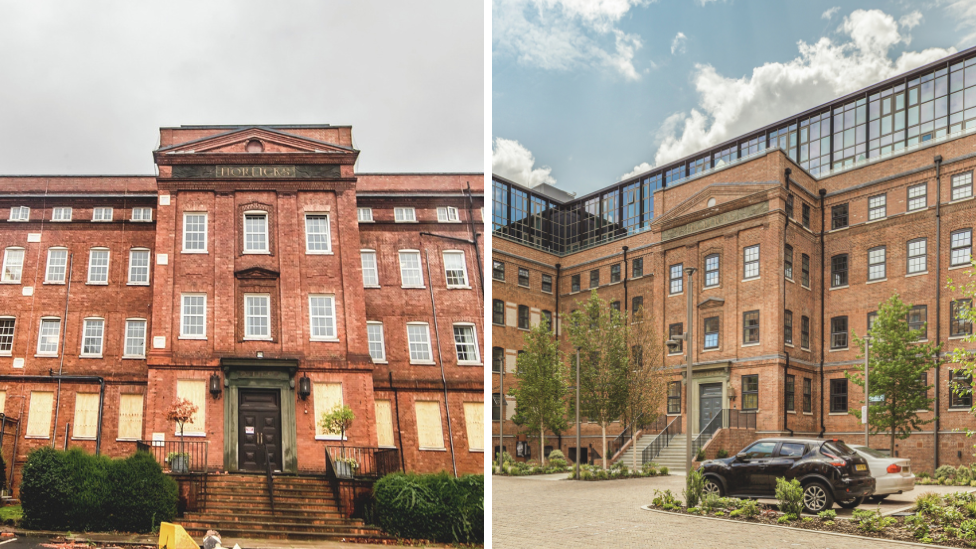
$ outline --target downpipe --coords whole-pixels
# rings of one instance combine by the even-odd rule
[[[425,260],[427,269],[428,283],[430,294],[434,324],[435,339],[437,346],[438,358],[445,401],[445,409],[449,433],[452,463],[455,478],[457,478],[457,470],[454,445],[450,407],[448,397],[448,393],[442,355],[435,303],[431,273],[429,263],[429,253],[425,248]]]

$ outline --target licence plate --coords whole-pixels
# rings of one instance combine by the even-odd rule
[[[867,470],[867,465],[863,464],[856,464],[856,471],[863,471]]]

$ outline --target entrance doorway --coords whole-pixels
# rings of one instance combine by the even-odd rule
[[[281,415],[280,391],[276,389],[243,389],[239,389],[238,426],[239,460],[238,469],[244,471],[266,471],[269,459],[273,471],[282,471]]]
[[[720,414],[722,409],[722,383],[699,384],[699,431],[703,430],[713,418]]]

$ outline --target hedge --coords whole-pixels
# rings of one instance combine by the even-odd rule
[[[484,475],[467,475],[455,479],[444,472],[425,475],[397,473],[385,476],[374,484],[375,517],[379,526],[389,534],[403,538],[422,539],[446,543],[484,543]]]
[[[23,470],[20,497],[24,513],[23,527],[50,530],[150,532],[162,521],[170,521],[175,517],[178,494],[177,483],[163,473],[161,467],[150,454],[141,451],[125,459],[112,459],[102,456],[95,456],[77,448],[65,452],[45,447],[31,452]]]

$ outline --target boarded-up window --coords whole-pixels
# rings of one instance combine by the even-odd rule
[[[50,438],[51,419],[53,400],[53,392],[32,391],[30,399],[28,423],[26,432],[26,436],[31,437],[37,437]]]
[[[5,415],[5,405],[6,391],[0,391],[0,413],[4,413]]]
[[[76,393],[73,433],[73,438],[89,438],[93,439],[96,437],[98,421],[98,393]]]
[[[418,433],[419,449],[445,449],[444,443],[439,402],[435,401],[416,401],[415,405]]]
[[[323,415],[332,411],[335,407],[343,404],[341,383],[331,383],[319,382],[314,384],[314,399],[316,430],[316,438],[321,439],[338,440],[340,437],[340,433],[332,433],[325,430],[320,424]]]
[[[395,447],[391,401],[387,400],[375,400],[376,420],[378,447]]]
[[[192,419],[184,425],[184,434],[206,435],[206,416],[205,412],[206,402],[206,382],[203,380],[177,380],[177,398],[184,398],[188,400],[198,407],[198,411],[194,415]],[[180,435],[180,429],[178,424],[175,424],[175,435]]]
[[[142,433],[143,403],[143,395],[139,394],[122,394],[120,397],[119,416],[118,439],[133,440],[140,440]]]
[[[484,450],[484,402],[464,402],[465,421],[467,432],[469,450]]]

